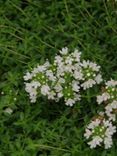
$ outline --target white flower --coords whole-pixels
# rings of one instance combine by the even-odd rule
[[[79,71],[75,70],[73,74],[73,77],[77,80],[83,80],[83,75],[81,71]]]
[[[50,87],[47,85],[42,85],[41,88],[41,94],[46,96],[47,95],[48,95],[50,91]]]
[[[116,127],[112,125],[113,124],[109,121],[104,121],[104,123],[103,121],[104,125],[106,128],[104,140],[105,148],[106,149],[110,148],[112,145],[112,136],[116,131]]]
[[[63,59],[61,56],[57,55],[55,57],[54,63],[56,64],[57,63],[59,65],[62,63]]]
[[[99,66],[95,63],[91,62],[90,61],[89,66],[93,71],[99,71],[100,67],[101,66]]]
[[[32,103],[35,103],[36,101],[37,96],[36,98],[37,95],[37,88],[40,87],[40,83],[37,81],[33,81],[29,83],[25,83],[25,89],[29,94],[30,99]]]
[[[47,61],[46,60],[45,64],[41,65],[36,65],[38,66],[34,68],[32,72],[33,76],[34,76],[38,73],[42,72],[42,73],[47,70],[50,65],[51,64]]]
[[[89,129],[93,129],[98,126],[99,126],[99,125],[101,121],[98,119],[97,119],[93,121],[86,127]]]
[[[30,97],[29,97],[31,101],[31,103],[35,103],[36,101],[37,96],[37,92],[34,88],[32,91],[32,92],[29,93]]]
[[[1,95],[4,95],[4,92],[2,90]]]
[[[97,96],[97,100],[98,104],[100,104],[105,101],[110,100],[116,100],[116,83],[117,81],[115,81],[111,79],[111,80],[106,82],[105,84],[106,84],[105,88],[105,92],[102,93],[102,95]]]
[[[95,81],[98,83],[96,84],[99,84],[103,81],[102,76],[103,75],[99,74],[95,77]]]
[[[112,123],[109,127],[109,128],[106,129],[105,134],[106,137],[114,135],[112,134],[116,132],[116,127],[114,126],[112,126]]]
[[[55,89],[57,93],[62,91],[63,88],[62,87],[59,83],[57,83],[54,88]]]
[[[65,101],[65,104],[68,106],[73,106],[73,105],[75,102],[75,100],[71,99],[69,99]]]
[[[95,63],[88,61],[90,60],[86,61],[84,59],[82,63],[80,63],[80,64],[82,68],[82,72],[84,76],[85,77],[81,80],[85,80],[85,82],[80,85],[84,88],[84,90],[91,87],[97,83],[98,84],[102,82],[102,77],[99,73],[100,66],[99,66]]]
[[[80,85],[82,86],[80,87],[83,87],[84,91],[85,90],[91,87],[97,83],[92,79],[90,79],[88,80]]]
[[[59,98],[63,97],[63,93],[62,92],[58,92],[60,93],[57,93],[57,97]]]
[[[42,85],[37,81],[32,81],[31,84],[32,88],[35,88],[36,89]]]
[[[78,62],[80,62],[81,51],[80,53],[76,48],[75,50],[72,54],[73,57],[75,57],[75,61]]]
[[[110,97],[109,93],[105,92],[101,95],[98,95],[97,98],[97,103],[100,104],[104,101],[108,100]]]
[[[4,112],[9,114],[10,116],[13,112],[13,110],[9,107],[5,109]]]
[[[80,86],[79,87],[79,82],[75,81],[72,81],[72,90],[76,92],[79,92]]]
[[[112,79],[111,80],[106,82],[106,86],[111,87],[115,87],[117,85],[117,81],[116,81]]]
[[[104,140],[105,149],[111,148],[112,144],[113,144],[112,139],[112,137],[105,137]]]
[[[86,129],[85,132],[84,137],[86,137],[86,139],[90,139],[88,138],[92,135],[92,131],[88,129]]]
[[[50,91],[48,95],[48,99],[50,99],[54,100],[55,98],[56,93],[54,91]]]
[[[65,64],[67,65],[69,65],[67,64],[72,65],[73,61],[74,61],[72,57],[68,56],[65,58]]]
[[[38,87],[40,87],[40,83],[37,81],[33,81],[30,83],[25,83],[25,89],[27,93],[28,91],[30,99],[32,103],[36,102],[37,90]]]
[[[98,72],[100,68],[101,67],[96,64],[97,63],[90,62],[88,59],[87,61],[83,60],[83,63],[82,61],[81,66],[85,68],[89,68],[93,70],[93,71],[97,71]]]
[[[100,145],[103,140],[100,136],[96,136],[94,137],[93,137],[92,141],[88,142],[88,146],[89,144],[91,149],[97,147],[95,146]]]
[[[82,69],[80,61],[79,63],[75,63],[73,64],[74,66],[74,72],[75,70],[81,72],[82,72]]]
[[[62,55],[66,55],[68,52],[68,48],[66,46],[65,48],[61,48],[63,49],[59,51]]]
[[[64,72],[68,72],[72,73],[73,69],[74,69],[73,65],[68,64],[68,65],[63,66]]]
[[[110,114],[112,113],[108,114],[109,120],[110,121],[116,121],[116,114]]]
[[[83,60],[83,61],[80,65],[85,68],[89,67],[90,61],[89,63],[89,59],[88,61]]]
[[[23,77],[25,81],[32,79],[32,74],[28,72],[27,72],[25,76]]]
[[[65,68],[64,70],[64,64],[62,67],[58,67],[57,70],[56,77],[59,78],[61,77],[59,76],[64,76],[65,72],[64,73]]]
[[[47,76],[49,80],[54,81],[56,81],[56,78],[53,73],[52,70],[47,70],[46,72],[46,76]]]

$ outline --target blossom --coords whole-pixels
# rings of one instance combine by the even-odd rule
[[[50,99],[54,100],[56,95],[56,94],[53,90],[49,92],[48,93],[48,99]]]
[[[25,81],[32,79],[32,74],[28,72],[27,72],[25,76],[23,77]]]
[[[98,104],[100,104],[107,101],[108,100],[110,102],[114,101],[112,100],[117,100],[117,86],[116,88],[117,84],[117,81],[110,79],[112,80],[108,81],[105,83],[104,92],[102,92],[102,94],[97,96],[97,100]]]
[[[92,121],[89,124],[86,128],[84,136],[85,136],[85,138],[89,140],[88,145],[91,147],[89,148],[94,148],[98,146],[102,146],[100,145],[104,144],[105,148],[106,149],[110,148],[112,145],[112,136],[116,131],[116,127],[111,124],[113,123],[108,120],[104,119],[99,119],[97,118],[96,120]]]
[[[55,64],[59,64],[59,65],[63,62],[63,58],[61,56],[57,55],[56,54],[54,62]]]
[[[73,73],[73,77],[77,80],[83,80],[83,72],[82,74],[81,70],[75,70]]]
[[[83,88],[85,90],[92,87],[96,84],[100,84],[102,81],[103,80],[99,70],[100,70],[100,65],[99,67],[96,63],[90,62],[88,59],[87,61],[83,60],[80,64],[80,65],[82,68],[81,70],[83,75],[82,77],[84,78],[82,78],[83,82],[81,85]]]
[[[70,99],[65,100],[65,104],[68,106],[73,106],[73,105],[75,102],[75,100],[74,100],[70,98]]]
[[[60,93],[57,93],[57,97],[59,98],[63,97],[63,93],[62,92],[58,92]]]
[[[99,84],[103,81],[102,76],[101,74],[98,74],[95,78],[96,83]]]
[[[73,53],[72,54],[72,55],[75,59],[76,62],[80,62],[81,52],[79,52],[76,48]]]
[[[37,99],[36,95],[37,97],[37,88],[40,87],[40,83],[37,81],[33,81],[30,83],[25,83],[25,89],[29,94],[30,99],[32,103],[36,102],[36,97]]]
[[[87,60],[83,60],[83,62],[81,64],[82,67],[85,68],[89,68],[93,70],[93,71],[97,71],[98,72],[100,68],[100,66],[99,66],[95,63],[88,61],[90,60],[85,61]]]
[[[92,87],[96,84],[97,84],[101,83],[102,79],[99,69],[100,69],[100,66],[93,62],[84,60],[81,60],[81,52],[76,49],[71,53],[68,53],[68,49],[69,48],[65,47],[60,50],[58,55],[56,55],[52,65],[47,59],[44,64],[38,65],[32,69],[32,71],[26,73],[24,77],[25,83],[25,89],[28,94],[31,101],[32,102],[36,102],[37,96],[40,94],[45,96],[49,99],[56,100],[54,101],[59,101],[60,98],[64,98],[65,104],[71,106],[81,99],[80,90],[81,87],[85,90]]]
[[[61,48],[63,49],[59,51],[61,53],[59,54],[66,55],[68,52],[68,48],[67,47],[63,47],[65,48]]]
[[[72,87],[73,91],[78,92],[79,92],[80,89],[79,82],[75,81],[72,81]]]
[[[105,83],[107,85],[105,86],[111,87],[115,87],[117,85],[117,81],[112,79],[110,80]]]
[[[32,90],[30,93],[30,98],[29,96],[31,103],[35,103],[36,101],[37,95],[37,91],[36,90]]]
[[[112,141],[112,137],[105,137],[104,139],[105,149],[111,148],[113,143]]]
[[[50,65],[49,61],[47,61],[42,65],[36,65],[38,66],[34,68],[32,72],[33,76],[38,73],[46,71],[49,67]]]
[[[67,56],[65,59],[65,64],[68,65],[68,64],[71,65],[72,65],[72,64],[74,60],[71,56]]]
[[[47,85],[42,85],[41,88],[41,94],[44,95],[48,95],[50,90],[50,87]]]
[[[84,137],[86,137],[86,139],[89,139],[92,134],[91,129],[90,131],[87,127],[85,131]]]
[[[13,112],[13,110],[9,107],[7,107],[4,111],[4,112],[9,114],[10,116]]]
[[[56,77],[55,77],[53,72],[51,71],[53,70],[47,70],[46,72],[46,76],[47,76],[49,80],[54,81],[56,81]]]
[[[82,86],[84,90],[85,90],[91,87],[97,83],[92,79],[90,79],[88,80],[87,81],[82,83],[81,86],[81,88]]]
[[[102,95],[98,95],[97,97],[97,101],[99,105],[100,104],[104,101],[108,100],[110,97],[109,93],[105,93],[107,92],[103,93]]]
[[[101,144],[103,140],[100,136],[95,136],[95,138],[94,136],[92,140],[88,142],[88,146],[89,144],[91,149],[96,147],[97,145],[101,145]]]

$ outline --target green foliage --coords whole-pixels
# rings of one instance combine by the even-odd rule
[[[102,148],[91,150],[86,143],[83,136],[85,126],[96,112],[97,103],[95,103],[94,92],[88,91],[84,96],[84,100],[73,107],[75,108],[70,108],[64,105],[62,99],[58,104],[53,101],[48,101],[44,98],[40,97],[36,104],[31,104],[24,89],[23,75],[28,68],[31,69],[36,63],[42,63],[47,59],[52,61],[57,51],[63,47],[67,46],[72,49],[79,48],[83,53],[83,57],[92,61],[94,61],[101,65],[104,78],[108,79],[111,77],[117,79],[117,9],[117,2],[111,0],[107,2],[104,0],[93,1],[81,0],[28,0],[0,0],[0,64],[1,62],[0,71],[0,156],[95,156],[115,156],[117,152],[117,140],[115,135],[114,146],[109,150],[105,150]],[[4,111],[9,106],[13,111],[12,115],[4,112]],[[99,88],[94,88],[96,93]]]

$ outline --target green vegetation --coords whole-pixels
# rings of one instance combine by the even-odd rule
[[[117,2],[113,0],[106,2],[106,0],[94,0],[90,1],[86,0],[0,0],[0,78],[0,156],[116,156],[117,152],[117,135],[116,133],[113,140],[114,142],[113,147],[108,150],[104,150],[104,148],[90,149],[85,140],[84,135],[85,126],[95,114],[98,106],[95,99],[94,94],[90,89],[84,96],[84,100],[77,103],[73,108],[65,106],[62,100],[57,104],[53,101],[49,101],[44,97],[40,97],[35,104],[31,104],[25,90],[23,77],[26,71],[27,70],[32,68],[38,63],[43,63],[47,58],[51,62],[59,49],[66,46],[71,49],[78,48],[83,54],[83,58],[88,59],[97,63],[102,67],[102,73],[105,80],[109,80],[111,77],[117,80]],[[10,114],[5,112],[6,108],[10,108],[14,111]],[[98,88],[94,87],[95,92],[97,92]]]

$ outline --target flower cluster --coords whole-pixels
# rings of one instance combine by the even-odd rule
[[[46,62],[42,65],[38,65],[29,72],[29,71],[25,74],[24,78],[25,82],[25,89],[29,96],[31,103],[35,103],[37,99],[40,95],[46,96],[48,99],[58,101],[62,98],[64,99],[66,105],[71,106],[73,106],[77,101],[81,100],[81,97],[82,91],[92,87],[97,84],[99,84],[103,81],[102,77],[100,73],[100,66],[95,63],[88,60],[83,60],[81,57],[81,52],[80,52],[76,49],[75,48],[74,52],[70,53],[67,47],[61,49],[58,55],[56,55],[54,60],[51,64],[47,59]],[[93,119],[91,121],[87,127],[84,135],[87,140],[88,140],[88,144],[91,148],[95,148],[98,146],[102,146],[102,145],[107,149],[111,147],[113,143],[112,141],[112,137],[113,135],[116,131],[116,126],[114,126],[114,122],[116,121],[117,107],[117,81],[111,79],[111,80],[106,82],[104,88],[103,86],[101,94],[97,96],[97,103],[102,106],[103,106],[103,111],[98,113],[98,115]]]
[[[103,117],[102,119],[98,118],[97,119],[93,121],[92,119],[91,123],[87,126],[86,131],[84,135],[86,138],[87,139],[91,140],[88,143],[88,144],[90,147],[91,148],[96,148],[94,147],[99,146],[104,145],[105,149],[107,149],[111,147],[113,143],[112,140],[112,136],[116,131],[116,127],[112,125],[112,123],[107,120],[106,121]]]
[[[99,74],[100,68],[100,66],[96,66],[98,65],[89,61],[85,61],[85,59],[81,64],[82,68],[84,81],[81,85],[82,86],[84,90],[91,87],[97,83],[98,84],[100,84],[102,81],[102,77],[100,73]]]
[[[111,80],[106,82],[105,85],[107,85],[103,88],[104,92],[103,91],[102,95],[98,95],[97,98],[98,105],[99,104],[100,104],[104,102],[109,102],[107,101],[112,102],[113,100],[117,100],[117,81],[111,79]]]
[[[36,102],[37,96],[42,95],[47,96],[47,98],[52,100],[59,101],[63,96],[66,105],[73,106],[76,102],[80,100],[80,89],[85,90],[93,86],[102,82],[102,77],[100,73],[100,66],[99,66],[95,63],[81,59],[81,52],[79,52],[76,48],[73,53],[69,53],[68,47],[64,47],[66,48],[61,48],[63,49],[59,51],[59,55],[56,55],[54,60],[52,64],[50,64],[47,60],[43,65],[39,65],[32,70],[31,72],[27,72],[25,76],[24,75],[25,85],[25,89],[29,94],[29,95],[31,102]]]
[[[106,150],[107,149],[111,147],[113,143],[112,140],[112,136],[116,131],[116,126],[113,126],[114,122],[116,121],[117,107],[117,81],[111,79],[111,80],[106,82],[105,85],[102,90],[102,94],[97,96],[97,102],[98,104],[102,104],[103,103],[104,112],[100,112],[98,116],[95,121],[91,121],[91,123],[87,126],[86,131],[84,135],[87,138],[85,139],[91,140],[87,143],[90,145],[90,148],[94,148],[98,145],[101,146],[102,142],[104,145]],[[99,118],[100,117],[102,118]]]
[[[26,83],[25,84],[25,89],[29,94],[31,96],[29,96],[32,103],[36,102],[36,100],[38,92],[41,92],[41,94],[46,95],[47,95],[51,92],[48,91],[50,91],[50,87],[48,86],[49,80],[47,76],[46,77],[46,72],[49,67],[50,67],[50,63],[47,61],[46,60],[45,64],[41,65],[36,65],[38,66],[34,68],[31,72],[27,72],[25,76],[24,75],[24,80],[27,81],[31,81]],[[40,91],[39,89],[40,87]]]
[[[103,91],[102,95],[98,95],[97,97],[97,101],[99,105],[100,104],[103,103],[104,105],[105,113],[109,119],[110,120],[115,121],[117,112],[117,81],[111,79],[111,80],[106,82],[105,85],[104,89],[103,87]]]

